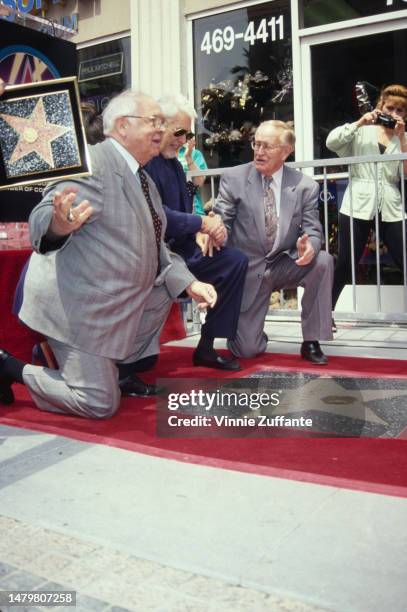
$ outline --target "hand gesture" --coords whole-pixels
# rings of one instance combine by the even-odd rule
[[[192,138],[186,141],[185,145],[185,158],[191,158],[191,162],[192,160],[191,156],[195,145],[195,137]]]
[[[206,234],[201,233],[203,232],[198,232],[196,235],[196,242],[200,248],[203,256],[209,255],[207,256],[212,257],[213,257],[213,247],[214,245],[212,239]]]
[[[368,112],[363,115],[360,118],[357,122],[358,127],[365,125],[373,125],[376,123],[377,117],[380,112],[377,108],[373,110]]]
[[[215,306],[217,299],[217,293],[215,289],[212,285],[198,281],[193,281],[186,289],[187,294],[198,303],[198,309],[203,310],[209,307],[212,308]]]
[[[227,237],[227,231],[220,216],[211,211],[208,215],[202,218],[202,223],[201,232],[210,236],[217,247],[222,246]]]
[[[396,125],[394,129],[395,134],[399,137],[399,139],[404,141],[405,137],[405,123],[403,119],[399,116],[395,115],[393,116],[396,121]]]
[[[91,215],[93,210],[88,200],[84,200],[74,208],[73,205],[78,191],[70,187],[66,187],[62,193],[58,191],[55,192],[53,201],[54,209],[53,216],[49,228],[52,233],[58,236],[65,236],[79,229],[87,220]]]
[[[297,241],[297,247],[299,258],[294,262],[298,265],[301,266],[309,264],[315,256],[315,252],[311,242],[310,241],[308,235],[304,233]]]

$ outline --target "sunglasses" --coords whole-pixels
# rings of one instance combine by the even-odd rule
[[[180,137],[188,134],[188,130],[181,128],[177,128],[173,130],[173,135],[176,137]]]

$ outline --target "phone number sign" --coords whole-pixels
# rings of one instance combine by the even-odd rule
[[[199,50],[209,55],[212,53],[220,53],[224,51],[231,51],[234,47],[236,40],[241,40],[251,46],[259,41],[263,43],[274,42],[277,40],[284,40],[284,15],[281,14],[277,16],[273,16],[268,19],[264,18],[257,24],[253,21],[249,21],[244,30],[236,32],[232,25],[226,25],[223,29],[217,28],[211,31],[207,30],[203,35]],[[242,23],[242,28],[246,25]]]

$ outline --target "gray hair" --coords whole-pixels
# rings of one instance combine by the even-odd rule
[[[293,127],[293,122],[285,122],[278,120],[268,120],[261,123],[258,129],[261,127],[268,127],[273,128],[279,131],[279,140],[282,145],[288,146],[294,148],[295,146],[295,135]]]
[[[162,109],[163,114],[167,117],[171,118],[179,112],[186,113],[193,121],[197,116],[197,115],[193,106],[186,97],[181,94],[169,95],[171,94],[167,94],[160,97],[158,101]]]
[[[110,100],[103,112],[103,131],[106,136],[110,135],[114,128],[116,119],[128,115],[137,115],[139,102],[145,98],[151,99],[146,94],[129,89],[117,95]]]

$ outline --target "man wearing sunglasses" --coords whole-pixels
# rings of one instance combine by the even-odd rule
[[[268,338],[264,332],[264,324],[269,306],[270,295],[274,290],[291,289],[300,286],[304,288],[301,316],[303,339],[301,356],[316,365],[324,365],[328,362],[319,344],[319,340],[332,340],[331,313],[331,292],[333,277],[333,263],[331,255],[321,248],[323,237],[318,210],[319,185],[305,175],[284,165],[285,161],[294,149],[295,135],[290,126],[280,121],[266,121],[258,127],[252,146],[255,154],[253,163],[243,164],[225,172],[222,177],[215,209],[222,217],[228,231],[228,244],[245,252],[250,257],[236,339],[228,343],[229,347],[236,356],[249,358],[266,351]]]
[[[193,365],[226,370],[237,370],[241,367],[236,359],[223,357],[214,350],[214,338],[234,339],[237,327],[245,275],[247,268],[247,257],[235,248],[222,248],[226,237],[226,231],[219,215],[202,216],[192,213],[192,204],[193,194],[188,191],[184,170],[177,158],[178,151],[185,144],[187,136],[191,129],[191,123],[196,115],[192,105],[182,96],[166,96],[158,100],[168,123],[160,148],[160,155],[147,164],[146,169],[155,183],[162,199],[167,218],[167,227],[166,238],[172,250],[179,254],[185,261],[189,269],[199,280],[213,284],[218,294],[218,301],[215,307],[208,312],[201,330],[201,337],[193,356]],[[208,236],[216,246],[211,256],[206,254]],[[190,170],[199,170],[192,162]]]

